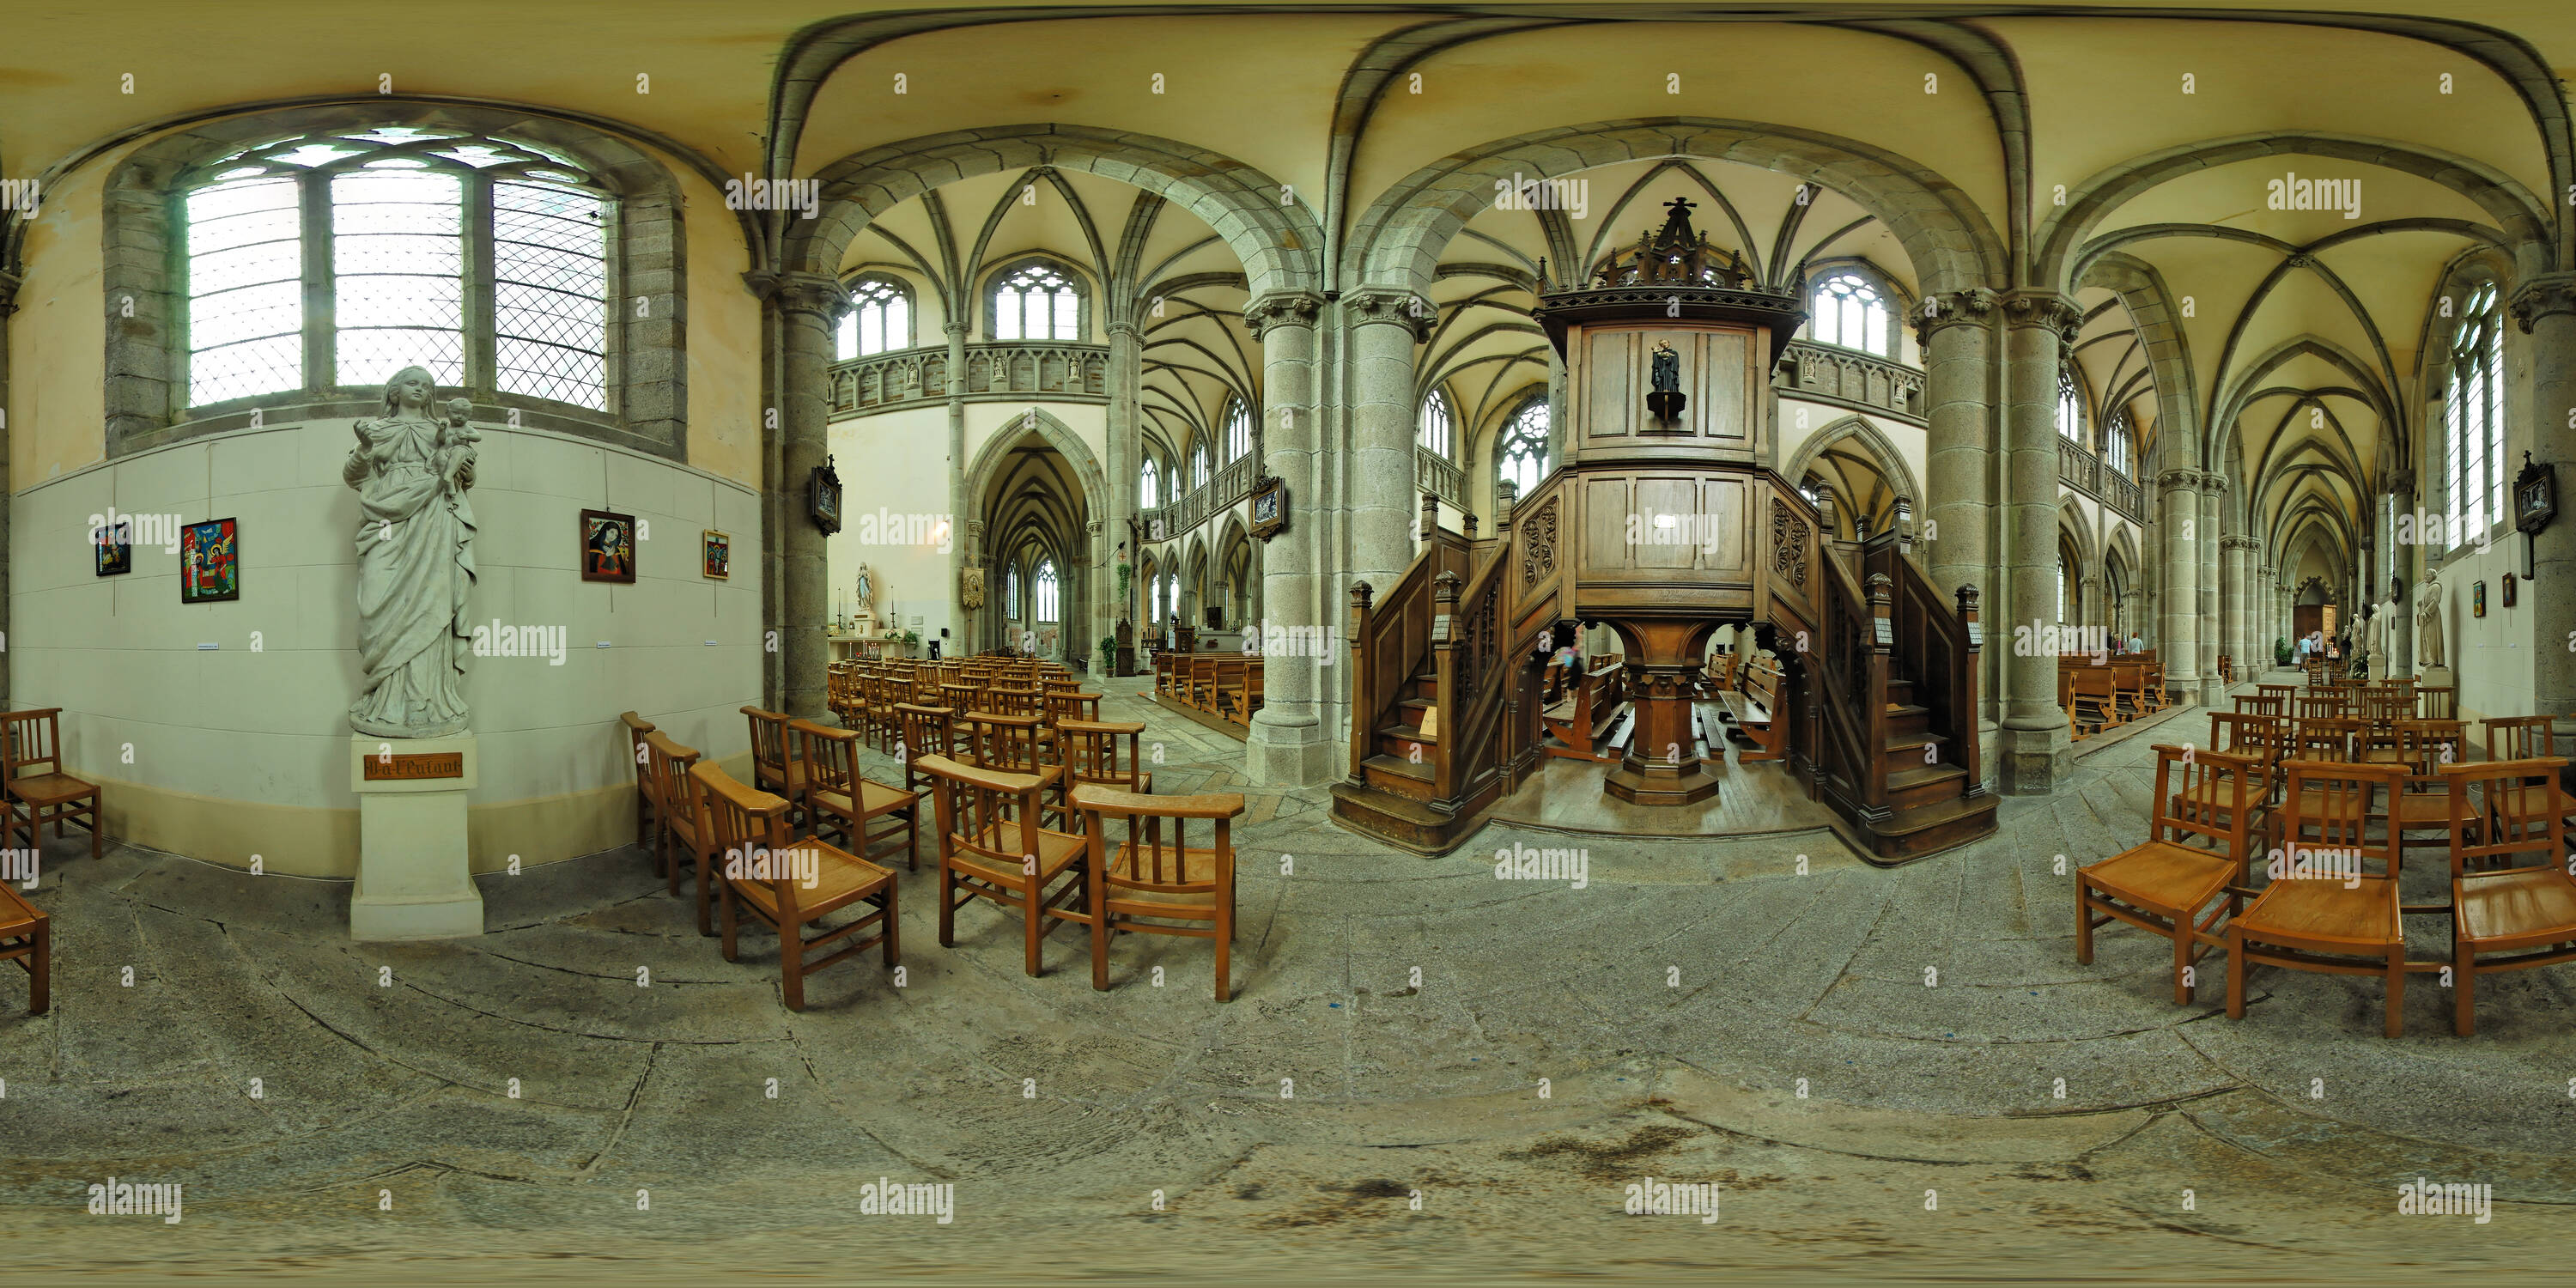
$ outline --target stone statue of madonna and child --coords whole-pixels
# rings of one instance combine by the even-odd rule
[[[383,389],[383,415],[354,421],[355,444],[343,468],[343,481],[359,492],[360,520],[354,538],[358,567],[358,642],[365,673],[363,694],[349,709],[351,727],[359,733],[386,738],[435,738],[463,734],[469,720],[462,684],[472,643],[467,601],[476,576],[472,547],[476,526],[467,493],[475,481],[477,433],[466,424],[472,405],[461,397],[446,402],[443,416],[432,413],[435,383],[426,369],[413,365],[396,374]]]

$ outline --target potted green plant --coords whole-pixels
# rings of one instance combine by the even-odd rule
[[[2285,638],[2276,637],[2274,650],[2275,654],[2276,665],[2287,667],[2292,661],[2292,649],[2289,641]]]

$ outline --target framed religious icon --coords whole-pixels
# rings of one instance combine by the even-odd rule
[[[1250,496],[1251,521],[1248,533],[1253,537],[1266,542],[1279,533],[1285,531],[1288,525],[1287,513],[1288,495],[1283,479],[1276,476],[1262,476],[1256,482]]]
[[[711,529],[702,531],[702,575],[707,578],[718,579],[730,579],[730,536],[726,533]]]
[[[2500,596],[2502,608],[2514,608],[2518,604],[2518,581],[2515,574],[2505,573],[2500,580]]]
[[[183,604],[237,600],[240,594],[237,519],[229,518],[187,525],[180,530],[180,586]]]
[[[825,533],[837,533],[842,527],[842,486],[829,456],[824,463],[815,467],[810,477],[809,492],[809,511],[817,527]]]
[[[2480,580],[2472,584],[2472,617],[2483,618],[2486,614],[2486,605],[2487,601],[2485,581]]]
[[[579,555],[583,580],[631,584],[636,581],[636,522],[633,516],[601,510],[585,510],[581,511],[581,542]]]
[[[2514,486],[2515,527],[2524,533],[2535,535],[2553,519],[2556,510],[2554,475],[2551,466],[2533,463],[2530,451],[2524,451],[2525,466],[2517,475]]]
[[[132,522],[130,518],[121,518],[113,523],[102,523],[93,530],[95,575],[103,577],[128,573],[132,567]]]

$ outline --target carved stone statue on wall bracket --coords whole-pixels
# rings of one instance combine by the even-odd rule
[[[2447,664],[2441,614],[2441,587],[2428,571],[2418,584],[2415,592],[2417,629],[2416,638],[2417,661],[2420,668],[2445,668]]]

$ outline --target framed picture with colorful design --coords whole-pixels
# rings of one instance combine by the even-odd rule
[[[2487,611],[2487,601],[2486,584],[2484,580],[2473,582],[2472,605],[2472,615],[2476,618],[2483,618]]]
[[[129,573],[132,568],[132,522],[129,517],[110,524],[104,522],[93,531],[95,575],[102,577]]]
[[[730,535],[724,532],[710,529],[703,531],[702,576],[713,579],[730,579]]]
[[[581,513],[581,567],[583,580],[629,584],[636,582],[636,522],[633,516],[601,510],[584,509]]]
[[[180,534],[180,586],[183,604],[238,600],[240,593],[238,530],[237,519],[228,518],[185,525]]]

